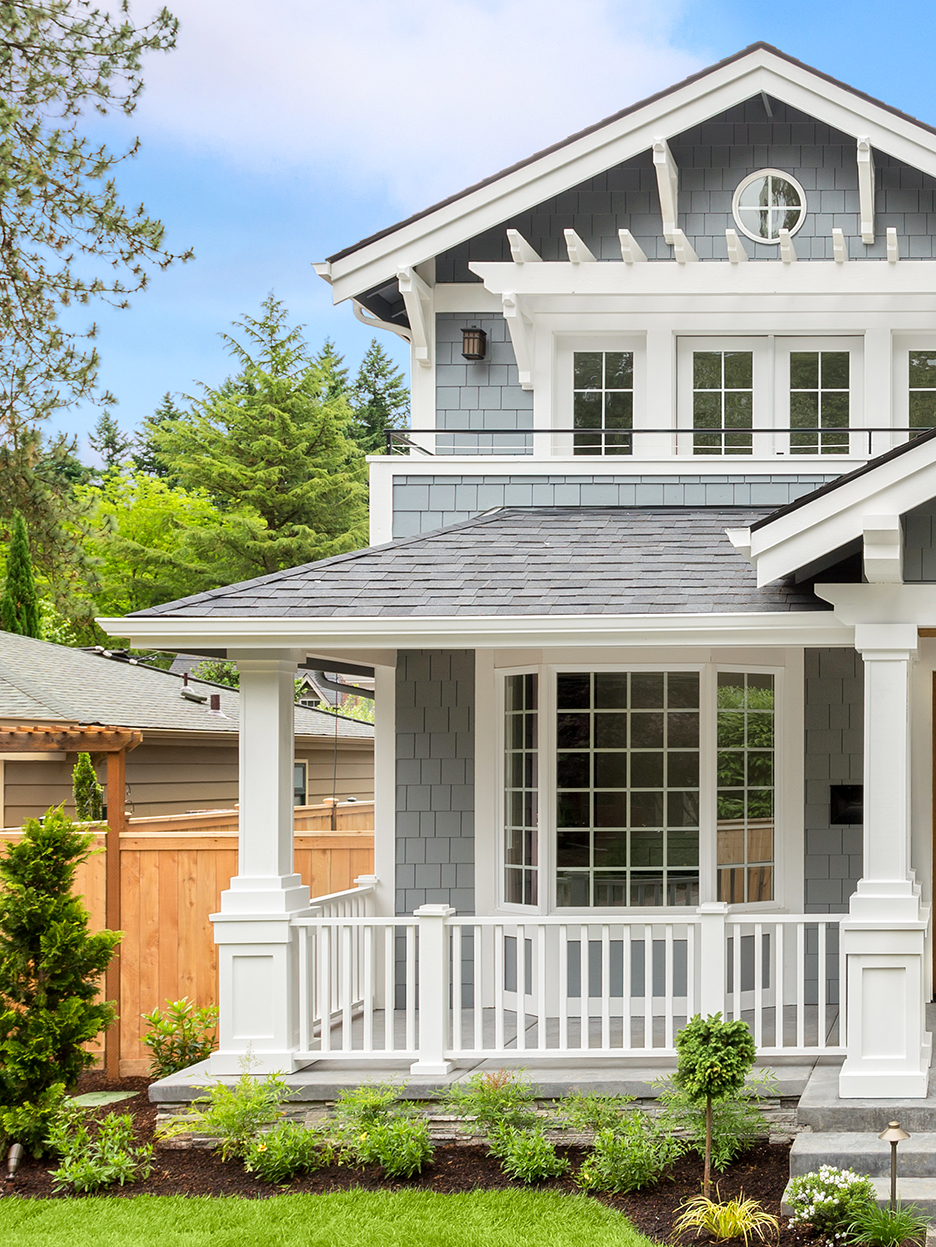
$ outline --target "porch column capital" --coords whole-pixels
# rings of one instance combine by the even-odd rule
[[[918,646],[918,632],[917,625],[912,623],[860,623],[855,625],[855,649],[862,654],[863,661],[907,661],[916,657]]]

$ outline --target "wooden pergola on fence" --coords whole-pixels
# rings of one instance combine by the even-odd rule
[[[106,755],[107,826],[105,831],[107,854],[105,921],[108,929],[119,930],[121,925],[120,900],[120,836],[126,829],[126,753],[142,743],[142,732],[130,729],[95,725],[67,727],[56,725],[12,726],[0,725],[0,752],[83,752]],[[120,1015],[105,1034],[105,1070],[108,1078],[119,1078],[120,1044]],[[118,945],[107,969],[105,979],[105,995],[120,1007],[120,950]]]

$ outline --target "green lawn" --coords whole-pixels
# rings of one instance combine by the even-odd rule
[[[422,1191],[380,1192],[347,1191],[324,1195],[286,1195],[260,1200],[177,1196],[56,1200],[0,1199],[0,1242],[5,1247],[70,1247],[84,1243],[100,1247],[584,1247],[649,1247],[649,1241],[637,1232],[623,1216],[587,1197],[510,1190],[450,1195]]]

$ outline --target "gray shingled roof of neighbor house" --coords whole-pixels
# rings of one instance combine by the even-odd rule
[[[170,672],[0,631],[0,721],[21,720],[119,726],[143,729],[237,734],[239,718],[239,695],[235,690],[189,677],[189,691],[206,700],[194,701],[181,697],[182,679]],[[295,712],[296,736],[335,738],[337,716],[297,706]],[[368,723],[337,717],[338,738],[372,739],[373,727]],[[222,717],[209,713],[211,693],[219,693]]]
[[[277,618],[641,614],[807,611],[831,609],[806,586],[783,581],[758,589],[754,568],[734,549],[724,530],[746,527],[769,512],[747,508],[556,508],[503,508],[439,530],[317,562],[138,612],[136,617]]]

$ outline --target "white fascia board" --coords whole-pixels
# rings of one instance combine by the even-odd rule
[[[936,497],[936,442],[929,441],[881,464],[854,480],[848,481],[751,533],[752,560],[757,564],[758,585],[766,585],[863,536],[865,522],[874,515],[900,515]]]
[[[273,618],[102,618],[96,622],[111,635],[129,638],[137,646],[179,651],[204,646],[244,651],[325,649],[339,654],[351,648],[445,648],[538,647],[548,645],[626,646],[693,645],[850,645],[853,634],[830,612],[741,612],[729,614],[712,613],[635,615],[555,616],[351,617],[293,619]]]
[[[878,262],[837,264],[832,260],[787,265],[778,260],[746,264],[732,264],[728,260],[687,265],[664,261],[635,265],[612,261],[584,266],[557,260],[522,266],[501,262],[471,262],[469,267],[494,297],[507,292],[532,298],[579,297],[670,297],[682,300],[692,297],[743,299],[775,299],[784,305],[792,297],[825,297],[842,301],[842,307],[853,307],[856,296],[875,300],[874,309],[885,311],[907,311],[907,298],[915,299],[915,310],[932,311],[936,306],[932,261],[904,260],[897,265]]]
[[[815,589],[817,595],[834,605],[836,616],[849,626],[905,624],[926,627],[936,627],[936,584],[858,584],[816,584]]]
[[[334,303],[340,302],[388,279],[397,267],[417,265],[646,150],[660,137],[670,138],[760,93],[767,93],[856,138],[867,137],[872,146],[936,177],[936,137],[917,125],[761,48],[669,94],[477,189],[329,264]]]

